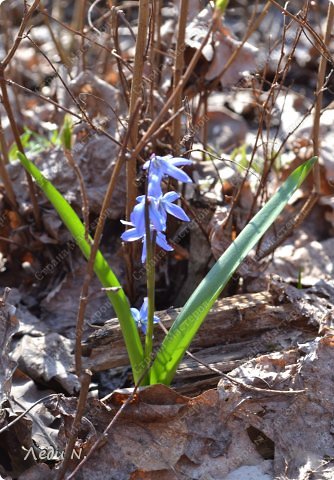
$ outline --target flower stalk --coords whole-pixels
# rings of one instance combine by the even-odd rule
[[[154,231],[150,232],[150,226],[148,198],[146,195],[145,209],[146,233],[146,263],[147,285],[148,308],[147,321],[147,327],[145,339],[144,358],[145,364],[149,364],[151,359],[153,347],[153,326],[154,322],[155,300],[155,267],[154,260],[155,240],[156,234]],[[148,373],[147,383],[150,384]]]

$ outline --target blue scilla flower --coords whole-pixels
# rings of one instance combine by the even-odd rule
[[[143,244],[141,260],[144,264],[146,260],[146,235],[145,212],[145,204],[146,198],[144,195],[137,197],[138,205],[135,206],[130,216],[130,222],[120,221],[124,224],[134,228],[125,231],[121,236],[121,240],[130,242],[142,239]],[[155,232],[156,234],[156,243],[163,249],[167,251],[172,251],[173,249],[167,242],[165,235],[161,232],[165,229],[166,220],[159,210],[157,202],[154,197],[147,197],[149,212],[151,235]]]
[[[149,160],[144,163],[143,169],[149,169],[148,188],[148,195],[151,195],[156,198],[162,196],[161,183],[163,177],[167,175],[184,183],[191,183],[192,181],[188,175],[178,167],[192,164],[193,162],[190,160],[179,157],[174,157],[171,155],[163,156],[163,157],[152,154]]]
[[[167,217],[167,213],[168,213],[179,219],[183,221],[190,221],[190,219],[181,207],[172,203],[181,197],[177,192],[167,192],[167,193],[154,200],[155,204],[155,210],[156,220],[159,215],[159,221],[161,224],[161,229],[163,232],[166,228]],[[145,195],[137,197],[137,202],[145,202]]]
[[[136,322],[137,326],[141,329],[144,334],[146,334],[147,327],[148,307],[148,299],[149,298],[145,297],[142,305],[140,309],[141,310],[139,310],[135,308],[131,308],[131,312],[135,322]],[[158,317],[154,315],[153,320],[154,324],[159,322],[159,318]]]
[[[145,213],[145,206],[146,200],[148,204],[148,212],[150,223],[156,231],[164,231],[164,221],[163,217],[159,211],[157,202],[155,198],[151,196],[147,196],[147,200],[145,195],[142,195],[136,198],[138,205],[135,206],[130,216],[130,221],[136,226],[137,230],[144,233],[146,232]]]
[[[141,239],[143,244],[142,251],[141,260],[144,264],[146,260],[146,233],[137,229],[136,225],[131,222],[121,221],[123,224],[128,225],[134,227],[126,231],[121,235],[121,240],[131,242]],[[151,235],[156,232],[156,242],[160,247],[166,251],[173,251],[173,248],[169,245],[165,236],[162,232],[156,231],[152,225],[151,226]]]

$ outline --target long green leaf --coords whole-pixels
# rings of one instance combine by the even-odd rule
[[[151,371],[151,383],[159,383],[170,384],[177,368],[192,340],[217,298],[235,271],[247,255],[279,215],[293,194],[297,190],[308,174],[317,160],[314,156],[295,170],[276,193],[243,230],[217,262],[193,293],[183,308],[166,337],[158,352]]]
[[[110,291],[106,293],[113,306],[120,323],[133,372],[135,382],[137,383],[145,366],[143,361],[144,357],[143,350],[138,331],[132,316],[127,298],[117,278],[100,251],[98,251],[94,265],[94,270],[100,281],[105,288],[110,287],[116,287],[116,291]],[[73,209],[56,188],[48,181],[34,164],[30,161],[21,152],[17,152],[19,158],[23,166],[33,177],[51,203],[70,232],[87,260],[89,257],[91,248],[85,239],[85,227]]]

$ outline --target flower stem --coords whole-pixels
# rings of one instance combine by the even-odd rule
[[[147,327],[145,341],[144,358],[145,356],[145,365],[150,365],[152,360],[153,340],[153,329],[155,305],[155,272],[154,257],[155,235],[155,231],[151,234],[149,214],[148,198],[146,196],[145,209],[146,239],[146,264],[147,286],[148,308],[147,323]],[[146,378],[146,383],[150,384],[150,371]]]

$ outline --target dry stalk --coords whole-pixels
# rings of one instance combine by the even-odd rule
[[[136,42],[133,75],[130,96],[129,116],[133,116],[132,125],[130,135],[130,141],[132,148],[135,148],[138,138],[139,112],[133,117],[138,100],[141,98],[142,92],[142,82],[146,49],[148,31],[149,15],[149,0],[139,0],[138,32]],[[129,220],[131,212],[135,204],[135,200],[137,195],[135,183],[136,175],[136,156],[132,156],[126,165],[127,189],[126,216],[127,220]]]
[[[301,210],[294,218],[292,222],[289,222],[289,226],[281,236],[272,244],[270,248],[263,253],[259,259],[263,258],[276,249],[290,235],[293,230],[298,227],[310,212],[320,196],[320,164],[317,162],[314,168],[314,189],[311,195],[307,199]],[[325,85],[325,76],[327,61],[327,57],[323,54],[320,60],[318,73],[316,97],[314,118],[313,131],[313,141],[314,155],[319,157],[319,146],[320,120],[323,94],[323,90]],[[324,42],[326,49],[329,44],[334,21],[334,6],[332,2],[329,2],[325,38]]]
[[[322,105],[323,95],[325,80],[327,61],[326,55],[322,55],[320,59],[317,82],[316,97],[314,117],[313,132],[312,131],[314,155],[319,157],[320,151],[319,143],[320,129],[320,120]],[[331,34],[334,22],[334,5],[332,1],[328,1],[328,9],[324,42],[325,46],[328,47],[331,39]],[[320,194],[320,166],[318,161],[314,168],[314,188],[317,193]]]
[[[213,24],[211,24],[206,35],[201,44],[198,50],[197,50],[185,72],[181,78],[179,84],[174,86],[173,92],[166,102],[164,106],[158,114],[147,131],[143,136],[132,153],[132,158],[136,158],[137,156],[145,146],[151,139],[151,137],[159,127],[159,125],[171,106],[172,106],[175,98],[178,95],[179,91],[183,89],[186,83],[189,79],[195,68],[200,58],[203,49],[207,43],[211,35],[213,27]]]
[[[23,38],[24,32],[32,15],[37,8],[40,0],[35,0],[29,9],[25,11],[18,31],[13,44],[5,57],[0,63],[0,85],[2,97],[2,102],[7,115],[18,150],[23,154],[25,154],[21,140],[19,130],[16,122],[14,116],[10,101],[8,96],[7,85],[5,77],[5,72],[16,52]],[[41,227],[40,213],[36,197],[36,193],[34,184],[30,175],[26,171],[26,177],[28,184],[30,199],[32,205],[34,218],[38,229]]]
[[[71,480],[76,478],[75,476],[77,473],[92,455],[96,450],[104,445],[108,436],[110,430],[126,408],[132,402],[136,395],[139,387],[153,363],[154,359],[153,358],[148,365],[139,379],[132,392],[127,399],[122,405],[103,432],[98,438],[92,446],[90,450],[87,454],[76,467],[66,480]]]
[[[288,228],[285,229],[284,234],[279,236],[269,249],[262,253],[260,259],[271,253],[289,237],[293,230],[297,228],[311,211],[318,199],[320,194],[320,166],[318,161],[314,168],[314,189],[311,195],[307,199],[302,208],[288,224]],[[317,86],[313,130],[312,134],[313,138],[314,155],[318,157],[320,152],[319,147],[320,122],[323,94],[327,62],[326,56],[322,55],[320,60],[318,72]],[[326,48],[328,47],[334,22],[334,6],[332,2],[329,2],[327,17],[325,38],[324,39],[324,44]]]
[[[181,0],[180,5],[180,13],[178,25],[175,57],[174,74],[173,81],[174,89],[179,84],[182,74],[184,66],[185,37],[188,9],[188,0]],[[172,134],[175,153],[179,155],[181,134],[181,116],[179,115],[173,120]],[[181,87],[175,96],[173,104],[173,109],[174,115],[181,108],[182,102],[182,96],[183,90]]]
[[[244,37],[238,48],[233,52],[231,56],[227,61],[222,70],[217,78],[212,84],[210,88],[210,91],[217,87],[221,79],[227,70],[233,63],[236,59],[243,46],[247,41],[251,35],[259,26],[267,14],[270,6],[269,0],[265,5],[260,15],[253,21],[251,20],[250,24]],[[231,208],[226,221],[226,225],[231,226],[232,215],[233,213],[234,207],[237,203],[243,190],[246,180],[251,170],[258,144],[261,133],[261,128],[259,128],[257,132],[255,141],[250,160],[244,177],[235,195],[233,195]],[[261,127],[263,121],[264,109],[261,112],[261,117],[259,123]],[[265,107],[269,99],[269,95],[267,101],[264,106]],[[255,16],[255,11],[252,17],[253,19]]]
[[[120,60],[121,56],[121,52],[119,42],[118,29],[118,25],[119,13],[116,7],[112,7],[111,12],[111,21],[112,33],[114,45],[115,50],[119,58],[116,58],[116,65],[117,65],[120,82],[122,89],[123,97],[128,107],[130,103],[129,94],[129,87],[125,76],[123,71],[122,64]]]
[[[54,43],[55,47],[60,58],[62,63],[63,64],[67,67],[69,67],[71,62],[70,62],[68,57],[66,55],[61,43],[56,37],[51,26],[50,20],[48,16],[44,15],[45,24],[50,34],[51,38]],[[41,2],[39,8],[43,11],[45,11],[45,7]]]
[[[226,71],[227,71],[237,58],[238,55],[246,42],[259,26],[267,14],[270,6],[270,1],[268,0],[262,10],[260,14],[253,22],[251,18],[250,24],[245,35],[240,44],[233,52],[230,57],[226,62],[223,68],[216,78],[210,86],[210,92],[214,90],[219,84]],[[254,13],[252,17],[256,16],[254,11]]]
[[[94,45],[104,50],[112,57],[119,60],[124,66],[126,68],[132,73],[132,69],[128,62],[127,62],[112,49],[111,49],[91,38],[90,38],[82,32],[74,29],[60,20],[53,17],[45,11],[41,10],[40,11],[41,14],[47,16],[62,27],[73,34],[78,36],[85,40],[92,45]]]
[[[86,402],[90,384],[92,374],[89,370],[85,370],[82,375],[81,382],[81,386],[77,409],[73,423],[71,428],[70,437],[67,443],[64,456],[64,459],[56,475],[55,480],[59,480],[63,479],[68,468],[75,445],[76,440],[78,436],[82,418],[85,410]]]
[[[84,282],[81,290],[79,307],[77,316],[76,327],[75,354],[75,363],[77,376],[80,377],[82,370],[82,342],[84,319],[85,312],[88,299],[89,286],[92,279],[94,268],[94,264],[101,239],[106,218],[106,213],[110,203],[117,179],[126,158],[126,146],[127,146],[132,125],[131,121],[133,117],[129,121],[129,126],[124,138],[116,163],[111,176],[103,202],[100,213],[97,226],[92,245],[91,250],[86,269],[86,273],[84,278]],[[141,104],[138,101],[136,107],[133,113],[137,115]]]
[[[18,209],[18,208],[14,191],[11,180],[6,169],[5,163],[4,161],[4,157],[1,153],[0,156],[0,175],[3,181],[6,193],[8,197],[8,199],[12,207],[16,210]]]
[[[311,35],[316,43],[315,47],[319,50],[321,55],[325,56],[329,62],[333,63],[331,54],[328,48],[324,42],[321,38],[307,22],[305,19],[301,19],[297,16],[293,14],[283,7],[275,0],[268,0],[283,13],[291,18],[300,25],[303,29],[308,31]],[[330,0],[329,4],[332,1]]]
[[[263,200],[266,185],[273,165],[278,155],[269,150],[268,146],[271,142],[270,137],[272,118],[272,111],[275,106],[275,103],[282,90],[284,82],[289,71],[291,63],[293,58],[302,32],[302,28],[299,28],[296,34],[290,51],[287,56],[288,58],[284,66],[282,65],[283,61],[286,56],[284,49],[288,29],[292,25],[284,26],[281,43],[281,51],[274,77],[271,84],[268,96],[262,107],[259,130],[262,141],[264,161],[264,166],[261,179],[256,192],[248,215],[247,222],[252,218],[259,196]],[[256,141],[252,154],[252,162],[258,146]],[[264,132],[263,125],[267,134],[265,139],[264,137],[263,130]],[[276,135],[275,135],[273,142],[275,146]],[[278,132],[278,126],[276,133]]]

